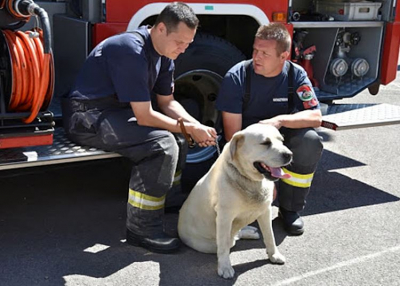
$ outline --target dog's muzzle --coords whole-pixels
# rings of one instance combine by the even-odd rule
[[[281,169],[283,168],[270,167],[261,162],[257,162],[259,161],[253,163],[254,167],[269,180],[275,181],[281,178],[286,179],[290,178],[292,176],[291,175],[286,173]]]

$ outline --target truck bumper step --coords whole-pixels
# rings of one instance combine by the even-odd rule
[[[379,126],[395,124],[400,124],[400,106],[385,104],[335,104],[322,109],[323,113],[323,120],[321,126],[330,129],[338,131],[343,130]]]
[[[81,146],[70,141],[66,136],[63,127],[57,127],[54,132],[52,145],[26,147],[22,148],[18,148],[0,149],[0,170],[13,169],[64,163],[121,157],[118,153],[109,152],[86,146]],[[342,130],[396,124],[400,124],[400,106],[385,104],[336,104],[328,106],[323,106],[323,121],[321,126],[334,130]]]
[[[118,153],[109,152],[86,146],[80,146],[70,141],[66,136],[63,128],[57,127],[54,132],[52,145],[39,146],[19,148],[0,149],[0,170],[21,168],[28,167],[39,166],[63,163],[68,163],[100,159],[104,159],[116,157],[120,157]]]

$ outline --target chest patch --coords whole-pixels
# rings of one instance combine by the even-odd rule
[[[288,98],[287,97],[285,98],[273,98],[273,102],[288,102]]]

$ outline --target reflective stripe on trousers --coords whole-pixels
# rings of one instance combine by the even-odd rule
[[[280,132],[284,135],[285,140],[284,143],[293,153],[293,159],[292,163],[284,168],[284,171],[288,173],[292,176],[290,179],[281,179],[278,183],[278,198],[279,206],[290,211],[301,211],[305,207],[306,199],[311,187],[313,177],[322,153],[323,147],[321,138],[313,128],[295,129],[281,128]]]
[[[164,208],[166,195],[165,195],[161,197],[154,197],[129,189],[129,195],[128,202],[131,206],[146,210],[159,210]]]
[[[181,182],[182,170],[177,170],[175,173],[173,183],[173,185],[177,185],[181,184]]]
[[[131,161],[132,167],[131,176],[128,187],[134,192],[129,194],[132,204],[127,203],[127,228],[140,235],[150,235],[162,231],[162,223],[161,218],[164,212],[165,200],[161,204],[159,199],[167,200],[166,195],[173,183],[174,175],[178,165],[178,160],[184,163],[187,149],[185,144],[181,144],[181,140],[168,131],[155,128],[138,125],[136,121],[127,121],[135,115],[129,105],[120,105],[115,98],[108,98],[102,101],[90,100],[77,102],[73,100],[63,100],[63,109],[68,114],[65,118],[65,129],[70,139],[80,144],[91,146],[104,150],[117,152]],[[147,204],[150,198],[157,198],[158,205]],[[152,210],[137,207],[155,208]],[[183,156],[183,160],[178,159]],[[179,164],[179,169],[183,168]]]
[[[311,185],[313,179],[314,173],[308,174],[300,174],[293,172],[292,172],[285,168],[282,168],[284,172],[290,174],[291,176],[291,178],[287,179],[282,179],[283,182],[289,185],[302,188],[309,188]]]

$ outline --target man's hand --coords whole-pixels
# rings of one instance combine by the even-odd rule
[[[280,120],[280,116],[277,116],[272,118],[259,121],[259,123],[264,124],[268,124],[273,126],[277,128],[278,129],[280,129],[282,126],[282,121]]]
[[[316,128],[320,126],[322,121],[322,115],[319,109],[313,110],[305,110],[292,114],[284,114],[273,117],[274,118],[259,121],[259,123],[266,124],[270,124],[274,126],[279,129],[279,128],[283,127],[295,129],[302,128],[307,128],[311,127]]]
[[[189,123],[185,123],[187,131],[197,143],[200,147],[214,146],[216,143],[217,133],[215,129],[211,127],[205,126],[207,125]]]

